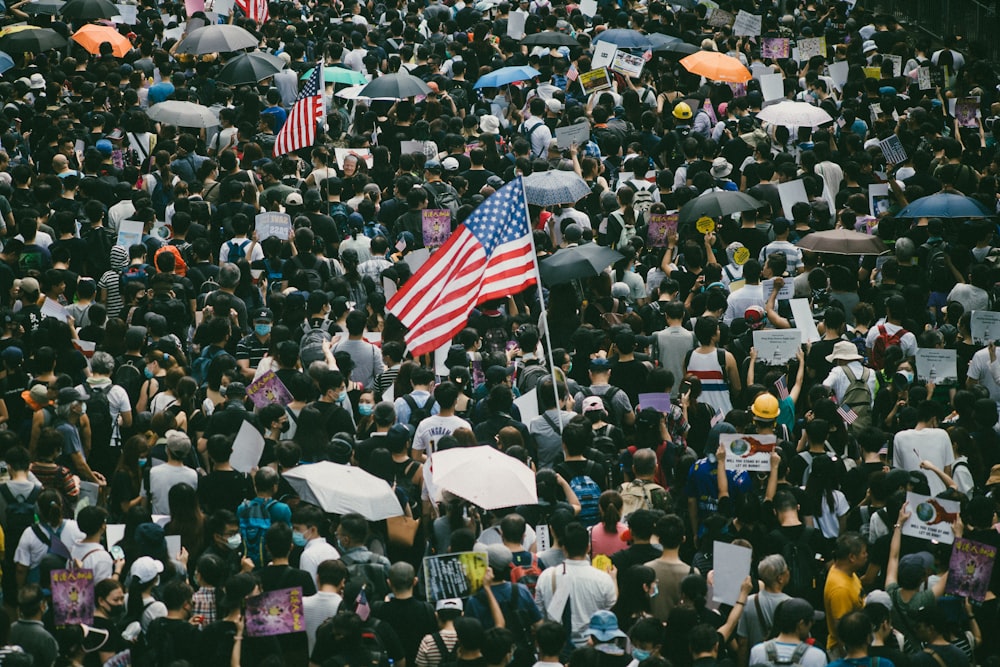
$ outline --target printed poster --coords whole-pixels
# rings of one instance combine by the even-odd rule
[[[423,562],[424,576],[427,600],[432,603],[442,599],[467,597],[476,593],[481,589],[488,564],[487,554],[483,552],[463,552],[424,557]]]
[[[815,37],[813,38],[807,38],[799,39],[797,43],[800,61],[806,61],[815,56],[819,56],[826,58],[827,54],[826,37]]]
[[[907,159],[907,155],[906,151],[897,135],[894,134],[879,142],[879,146],[883,153],[887,163],[897,165],[904,163]]]
[[[889,185],[886,183],[873,183],[868,186],[869,209],[872,216],[876,218],[880,218],[888,213],[890,204],[889,193]]]
[[[960,502],[936,498],[908,492],[906,498],[911,515],[909,519],[902,527],[902,534],[939,543],[951,544],[954,540],[952,524],[959,516],[960,508]]]
[[[902,64],[902,57],[894,54],[887,54],[883,56],[883,61],[889,60],[888,61],[892,62],[892,76],[897,77],[901,76]]]
[[[445,244],[451,234],[451,211],[448,209],[424,209],[422,212],[422,226],[423,242],[425,247],[433,249],[439,248]]]
[[[580,83],[585,92],[589,94],[603,90],[608,90],[612,88],[609,74],[606,68],[602,68],[592,70],[588,72],[580,74]]]
[[[607,41],[601,41],[594,44],[594,55],[591,62],[594,69],[605,67],[611,65],[618,48],[612,43]]]
[[[762,16],[749,13],[740,9],[735,18],[733,26],[733,34],[736,36],[760,36],[762,27]]]
[[[776,446],[776,435],[740,434],[720,434],[720,444],[726,448],[725,469],[736,473],[745,472],[770,472],[770,457]]]
[[[273,370],[269,370],[252,382],[247,388],[247,395],[257,408],[262,408],[270,404],[287,405],[293,400],[290,393]]]
[[[364,160],[369,170],[373,165],[373,157],[369,148],[335,148],[335,154],[338,166],[342,170],[347,156],[352,155]]]
[[[305,631],[302,599],[303,595],[301,587],[296,587],[267,592],[247,598],[245,614],[245,631],[248,636],[257,637],[279,635]]]
[[[930,90],[934,88],[934,85],[932,81],[931,70],[929,66],[918,67],[917,74],[918,86],[920,90]]]
[[[54,620],[56,627],[93,623],[95,603],[94,590],[94,574],[92,569],[75,569],[73,570],[55,570],[51,572],[51,585]]]
[[[567,126],[556,128],[555,135],[560,149],[570,149],[574,143],[578,146],[582,146],[588,142],[590,138],[590,127],[589,123],[575,123]]]
[[[797,353],[802,343],[802,333],[797,329],[767,329],[763,330],[753,331],[753,343],[757,356],[757,360],[769,366],[781,366],[796,358]]]
[[[714,568],[713,591],[713,601],[733,605],[738,600],[743,582],[750,573],[752,554],[753,549],[716,540],[713,544],[713,560]]]
[[[863,68],[864,73],[866,78],[871,79],[877,80],[881,80],[882,76],[881,68],[877,66],[868,66]]]
[[[645,61],[643,57],[632,55],[619,49],[615,54],[611,63],[610,69],[632,78],[640,78]]]
[[[979,97],[964,97],[956,100],[954,116],[960,127],[978,127],[979,103]]]
[[[647,235],[647,245],[651,247],[666,247],[668,243],[668,237],[677,233],[679,212],[675,211],[668,213],[664,213],[648,214]]]
[[[985,600],[996,559],[997,551],[996,547],[957,537],[952,548],[945,594],[958,596],[981,602]]]
[[[943,384],[954,384],[958,382],[957,365],[957,351],[953,349],[918,348],[916,356],[917,376],[920,380],[938,385]]]
[[[272,236],[276,237],[282,240],[287,240],[291,237],[292,231],[292,222],[289,214],[280,212],[263,212],[255,216],[255,230],[257,233],[257,238],[262,241]]]
[[[791,300],[794,296],[794,287],[793,280],[785,280],[775,300]],[[774,278],[761,281],[762,290],[765,300],[769,299],[771,294],[774,290]]]
[[[143,222],[135,220],[123,220],[119,226],[118,236],[116,241],[116,245],[121,245],[127,249],[133,245],[142,244]]]
[[[1000,312],[990,311],[977,311],[972,312],[970,325],[972,337],[974,342],[979,345],[986,345],[991,341],[995,341],[1000,340]]]
[[[788,38],[766,38],[762,40],[761,51],[761,57],[765,59],[771,58],[774,59],[788,58],[791,50],[790,41]]]
[[[732,13],[719,9],[713,9],[707,20],[708,24],[713,27],[729,27],[733,25],[736,17]]]

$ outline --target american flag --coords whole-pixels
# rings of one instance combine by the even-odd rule
[[[787,375],[783,375],[774,382],[774,385],[778,391],[779,400],[783,400],[789,396],[789,392],[787,384]]]
[[[277,135],[273,152],[275,157],[306,147],[312,146],[315,142],[317,122],[322,119],[324,112],[323,88],[321,83],[324,69],[322,61],[317,64],[303,89],[296,100],[285,122]]]
[[[416,356],[436,349],[454,337],[464,326],[474,306],[488,300],[505,297],[522,290],[536,282],[534,269],[535,261],[527,206],[522,180],[519,176],[485,200],[452,234],[448,240],[394,296],[386,306],[408,329],[405,339],[412,354]]]
[[[851,425],[859,418],[857,414],[849,405],[845,404],[837,407],[837,413],[844,421],[846,425]]]
[[[247,17],[253,19],[259,26],[267,21],[269,17],[268,0],[235,0],[235,4],[242,10]]]
[[[363,586],[360,590],[356,599],[356,606],[355,613],[360,617],[363,622],[368,620],[371,612],[370,606]]]

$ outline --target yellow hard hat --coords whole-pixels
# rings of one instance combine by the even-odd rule
[[[754,400],[751,411],[756,418],[763,420],[772,420],[777,419],[779,412],[779,402],[771,393],[763,393]]]
[[[689,105],[683,101],[674,106],[672,113],[675,118],[682,120],[687,120],[693,117],[692,111]]]

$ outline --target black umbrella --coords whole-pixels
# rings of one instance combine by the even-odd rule
[[[544,31],[527,36],[521,40],[521,44],[529,46],[548,46],[552,47],[567,46],[579,46],[579,42],[568,34],[552,31]]]
[[[238,26],[229,24],[218,24],[205,26],[191,31],[177,46],[175,53],[182,54],[201,54],[233,52],[248,48],[254,48],[258,45],[259,39],[246,30]]]
[[[689,55],[698,52],[699,48],[685,42],[679,38],[658,33],[652,33],[647,36],[653,45],[652,49],[654,53],[675,53]]]
[[[115,5],[108,0],[69,0],[60,10],[61,15],[65,18],[86,21],[100,19],[109,19],[118,15],[119,11]]]
[[[401,72],[378,77],[368,84],[359,92],[359,96],[374,99],[394,99],[398,100],[416,96],[428,94],[431,90],[423,80],[407,73]]]
[[[52,49],[64,48],[67,43],[66,39],[54,30],[39,28],[20,30],[8,34],[0,38],[0,51],[11,54],[20,52],[39,53]]]
[[[754,210],[764,207],[766,204],[742,192],[730,191],[719,191],[701,195],[690,201],[679,210],[679,222],[684,223],[694,222],[703,217],[716,218],[747,210]]]
[[[262,80],[275,75],[283,69],[284,63],[280,58],[263,52],[258,51],[249,53],[242,53],[228,61],[217,76],[217,80],[233,85],[252,85]]]
[[[21,10],[30,15],[55,15],[59,13],[61,9],[66,3],[62,0],[33,0],[22,7]]]
[[[587,243],[578,246],[561,250],[546,258],[540,264],[540,272],[544,283],[550,286],[596,275],[625,256],[610,248],[592,243]]]

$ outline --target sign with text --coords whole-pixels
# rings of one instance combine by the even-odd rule
[[[448,209],[424,209],[422,212],[422,230],[424,246],[431,249],[439,248],[445,244],[450,236],[451,232],[451,211]]]
[[[645,61],[643,57],[632,55],[619,49],[615,54],[611,63],[610,69],[628,77],[639,78],[641,74]]]
[[[917,69],[917,77],[918,85],[920,90],[930,90],[934,88],[931,75],[931,68],[928,66],[922,66]]]
[[[792,280],[788,279],[784,283],[778,293],[776,300],[791,300],[794,296],[794,285]],[[774,279],[768,279],[760,282],[765,300],[769,299],[771,294],[775,290]]]
[[[617,51],[617,47],[612,43],[608,41],[601,41],[594,44],[594,55],[591,62],[594,69],[610,66]]]
[[[820,56],[826,59],[827,53],[826,37],[809,38],[799,39],[797,43],[800,61],[806,61],[815,56]]]
[[[740,434],[720,434],[720,443],[725,449],[725,469],[734,472],[770,472],[770,457],[776,446],[776,435]]]
[[[957,366],[957,350],[951,349],[918,348],[916,355],[917,378],[926,382],[936,384],[956,384],[958,379]]]
[[[950,544],[954,541],[954,536],[952,524],[959,516],[961,502],[942,499],[908,492],[906,498],[911,515],[909,519],[902,527],[902,534],[935,542]]]
[[[606,68],[602,67],[580,74],[579,80],[583,90],[588,94],[612,88],[610,76]]]
[[[257,238],[262,241],[272,236],[279,238],[283,241],[287,240],[291,237],[292,229],[292,222],[289,214],[280,212],[265,212],[255,215],[255,229],[257,233]]]
[[[707,20],[708,24],[713,27],[729,27],[733,25],[735,21],[735,15],[729,12],[719,9],[713,9]]]
[[[954,116],[960,127],[978,127],[979,106],[980,102],[979,97],[964,97],[957,100],[955,104]]]
[[[257,408],[262,408],[271,404],[286,405],[293,401],[292,396],[273,370],[269,370],[261,375],[247,387],[247,395]]]
[[[992,341],[1000,340],[1000,312],[976,310],[972,312],[970,325],[972,337],[974,342],[979,345],[985,345]]]
[[[569,149],[574,144],[581,146],[587,143],[590,138],[590,128],[589,123],[584,122],[556,128],[555,135],[560,149]]]
[[[373,166],[373,157],[369,148],[335,148],[335,154],[338,166],[343,170],[345,161],[347,157],[352,156],[364,161],[369,169]]]
[[[116,241],[116,245],[121,245],[127,249],[133,245],[141,244],[142,240],[143,222],[135,220],[123,220],[119,226],[118,236]]]
[[[770,366],[780,366],[795,358],[802,343],[802,333],[797,329],[767,329],[763,330],[753,331],[753,343],[758,361]]]
[[[771,58],[774,59],[788,58],[791,51],[790,40],[787,38],[766,38],[762,40],[761,51],[761,57],[765,59]]]
[[[303,593],[301,587],[297,587],[266,592],[246,599],[245,628],[247,636],[257,637],[281,635],[306,631],[303,607]]]
[[[423,566],[427,600],[432,603],[442,599],[455,598],[464,598],[474,594],[481,590],[488,565],[487,554],[483,552],[460,552],[424,557]]]
[[[666,415],[670,413],[671,405],[671,397],[669,393],[663,392],[655,392],[651,393],[642,393],[638,394],[638,404],[643,409],[652,408]]]
[[[668,243],[668,237],[677,233],[679,213],[675,211],[668,213],[660,213],[648,214],[647,235],[647,245],[651,247],[666,247]]]
[[[952,548],[945,594],[958,596],[981,602],[985,600],[996,559],[997,547],[957,537]]]
[[[893,134],[878,143],[888,164],[898,165],[904,163],[907,159],[907,155],[906,151],[897,135]]]
[[[55,570],[51,572],[51,585],[54,621],[56,627],[93,623],[95,603],[94,590],[94,574],[92,569],[75,569],[73,570]]]
[[[762,27],[762,16],[749,13],[740,9],[735,18],[733,25],[733,34],[737,36],[760,36]]]

